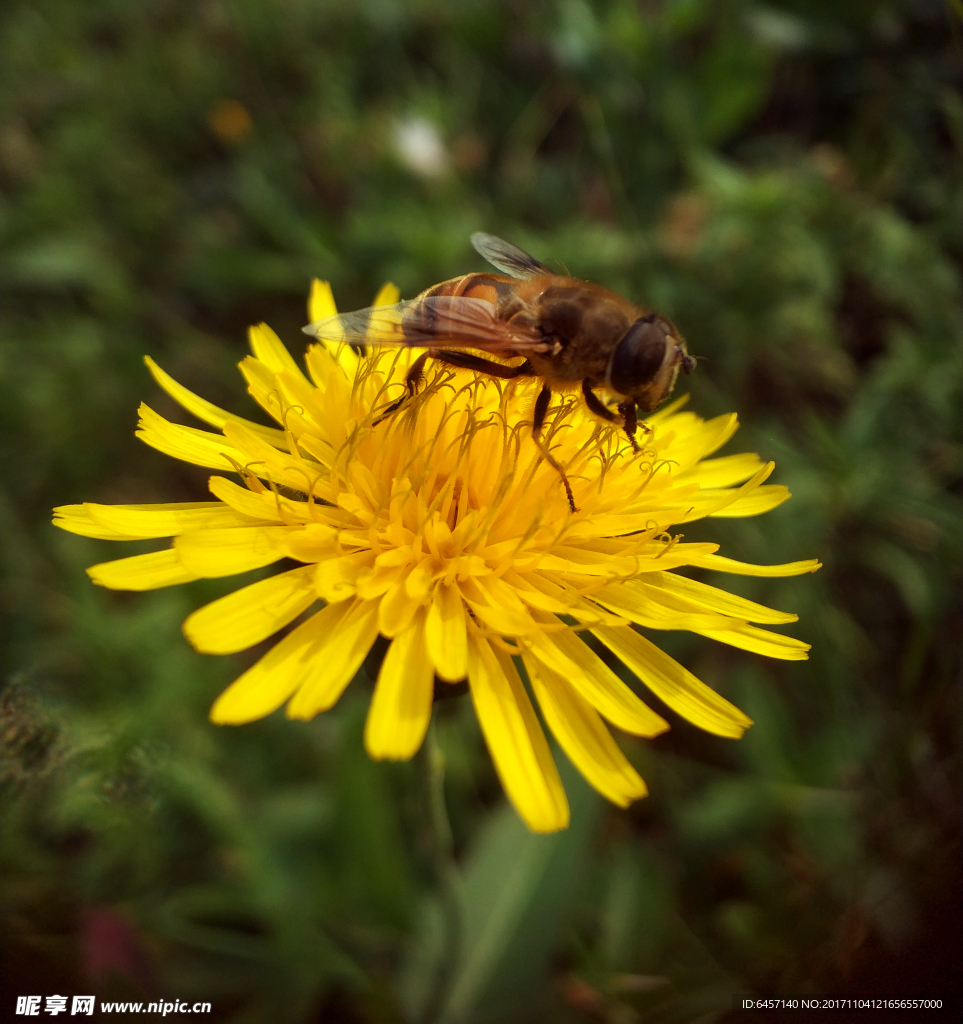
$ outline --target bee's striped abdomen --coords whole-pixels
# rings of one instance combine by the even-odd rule
[[[409,339],[423,336],[426,330],[430,331],[446,325],[438,320],[445,320],[444,307],[423,300],[445,297],[478,299],[489,303],[497,310],[514,295],[516,283],[511,278],[485,273],[473,273],[442,282],[429,288],[416,298],[402,321],[402,329]],[[457,330],[452,334],[452,341],[456,340]]]

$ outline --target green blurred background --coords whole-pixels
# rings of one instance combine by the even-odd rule
[[[467,237],[485,229],[671,315],[700,359],[689,406],[705,417],[736,409],[744,426],[727,449],[772,457],[795,498],[764,518],[697,523],[686,537],[720,540],[729,556],[762,563],[820,557],[823,571],[797,580],[716,579],[718,583],[801,615],[792,632],[814,644],[809,663],[775,663],[680,633],[654,638],[757,721],[741,743],[705,736],[672,714],[669,735],[622,744],[648,781],[652,795],[626,812],[604,805],[563,762],[574,814],[567,833],[534,838],[507,809],[465,697],[435,709],[467,920],[442,1020],[660,1022],[720,1019],[734,991],[946,995],[958,990],[960,898],[960,185],[963,25],[959,0],[531,0],[141,0],[10,0],[5,15],[2,59],[4,548],[3,845],[4,1021],[18,993],[211,1000],[214,1021],[390,1023],[422,1018],[445,950],[418,765],[369,763],[360,743],[375,657],[335,710],[308,724],[273,717],[241,728],[214,728],[205,717],[212,699],[255,655],[211,659],[192,652],[178,628],[188,611],[238,585],[227,579],[134,596],[93,588],[83,567],[140,550],[60,533],[49,525],[50,507],[69,502],[204,501],[207,471],[170,460],[133,439],[138,401],[178,417],[141,364],[148,352],[189,388],[245,416],[252,411],[237,370],[248,324],[267,319],[299,353],[309,278],[330,278],[342,309],[362,307],[388,278],[406,295],[481,265]]]

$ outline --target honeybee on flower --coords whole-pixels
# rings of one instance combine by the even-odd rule
[[[751,720],[638,631],[688,630],[768,657],[806,659],[808,644],[764,628],[797,619],[678,573],[683,566],[758,576],[788,576],[816,570],[816,560],[757,567],[719,555],[717,544],[684,542],[672,528],[708,516],[749,516],[769,511],[790,496],[784,486],[765,483],[774,466],[749,453],[710,458],[738,429],[734,413],[705,421],[676,403],[647,417],[644,443],[636,446],[572,397],[559,400],[541,440],[564,469],[578,512],[532,434],[532,412],[540,383],[524,378],[508,382],[435,364],[420,389],[393,416],[379,419],[378,409],[403,396],[414,355],[410,348],[361,350],[328,339],[308,348],[305,375],[272,330],[262,323],[249,331],[252,353],[239,364],[251,394],[278,425],[270,428],[224,411],[182,387],[151,360],[146,361],[160,387],[214,431],[174,424],[142,404],[138,437],[165,454],[218,471],[209,479],[210,502],[115,506],[87,503],[56,508],[55,525],[85,536],[118,540],[173,538],[163,550],[91,566],[93,582],[113,589],[148,590],[203,578],[227,576],[290,559],[300,563],[199,608],[183,627],[196,650],[219,655],[245,650],[300,621],[216,699],[210,718],[219,725],[248,723],[283,706],[292,718],[308,719],[334,706],[380,634],[389,640],[367,716],[364,742],[372,758],[408,759],[419,749],[430,721],[435,679],[454,684],[466,679],[483,735],[507,795],[532,830],[549,833],[568,824],[568,801],[523,678],[525,674],[545,722],[566,754],[599,792],[621,807],[646,794],[645,786],[605,724],[647,738],[669,727],[592,647],[602,645],[673,711],[717,736],[740,737]],[[308,305],[312,323],[337,315],[329,286],[315,280]],[[374,304],[393,305],[399,293],[388,284]]]

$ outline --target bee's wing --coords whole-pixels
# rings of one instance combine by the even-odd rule
[[[479,232],[471,235],[471,242],[476,251],[495,267],[512,277],[522,279],[541,274],[554,274],[555,272],[518,247],[495,236]]]
[[[477,348],[493,352],[506,351],[542,351],[549,346],[537,332],[519,329],[497,318],[494,305],[482,299],[442,295],[410,300],[387,306],[377,306],[320,320],[303,328],[304,332],[323,340],[359,345],[422,347]]]

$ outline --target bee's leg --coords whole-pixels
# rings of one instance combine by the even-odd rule
[[[398,399],[387,406],[373,422],[373,426],[378,424],[396,412],[415,395],[424,377],[424,369],[430,353],[426,351],[413,362],[406,375],[405,382],[406,392]]]
[[[582,380],[582,392],[586,405],[592,413],[596,415],[610,423],[619,424],[619,417],[610,411],[592,389],[587,380]],[[621,404],[618,411],[622,412]]]
[[[527,358],[522,364],[513,367],[504,365],[469,353],[449,350],[433,350],[428,353],[434,358],[447,365],[458,368],[472,370],[502,379],[513,379],[518,377],[535,375],[534,369]]]
[[[570,484],[562,467],[550,452],[540,437],[552,393],[548,385],[544,385],[540,392],[535,404],[532,436],[543,457],[559,474],[563,483],[572,513],[578,512]]]
[[[644,424],[639,424],[637,417],[636,405],[634,401],[629,400],[619,404],[618,409],[623,418],[623,428],[635,452],[641,451],[641,447],[638,442],[635,436],[636,431],[640,426],[645,433],[649,433],[650,429]]]
[[[399,410],[417,391],[424,378],[424,371],[427,360],[431,358],[453,367],[472,370],[503,379],[513,379],[518,377],[535,375],[534,369],[527,359],[520,365],[511,367],[467,353],[457,351],[430,349],[417,358],[410,368],[405,379],[406,393],[388,406],[384,410],[372,423],[376,425]]]
[[[639,452],[641,448],[635,436],[636,431],[639,426],[636,410],[636,406],[634,400],[626,400],[618,405],[618,415],[612,413],[592,390],[587,381],[583,379],[582,386],[582,391],[587,406],[592,413],[609,422],[618,424],[620,420],[625,433],[635,452]],[[642,429],[648,432],[648,428],[642,423]]]

